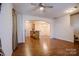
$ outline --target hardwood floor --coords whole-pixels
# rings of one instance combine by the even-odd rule
[[[47,37],[43,36],[45,37],[42,37],[39,39],[38,40],[30,38],[26,38],[26,42],[21,44],[18,44],[18,46],[15,51],[14,51],[12,55],[15,56],[74,56],[79,55],[79,44],[75,43],[76,44],[69,42],[58,39],[54,39],[56,38],[50,39],[50,38],[46,36]]]

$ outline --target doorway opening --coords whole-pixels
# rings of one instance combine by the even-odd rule
[[[25,36],[26,38],[31,36],[32,33],[31,33],[33,30],[36,31],[36,35],[34,36],[40,37],[38,38],[45,37],[50,37],[50,32],[51,34],[50,29],[50,24],[48,22],[42,21],[33,20],[31,21],[25,21]]]

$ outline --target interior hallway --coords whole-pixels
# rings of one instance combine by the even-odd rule
[[[13,51],[13,56],[24,56],[28,55],[31,56],[29,55],[38,56],[42,56],[51,55],[49,56],[55,55],[53,56],[58,55],[56,56],[60,55],[64,55],[62,56],[69,55],[67,56],[72,55],[79,55],[79,48],[78,50],[79,44],[76,44],[69,42],[58,39],[53,38],[55,39],[51,39],[47,36],[43,36],[45,37],[40,37],[42,38],[35,40],[37,39],[28,38],[30,37],[26,38],[26,42],[18,45],[18,46],[14,52]]]

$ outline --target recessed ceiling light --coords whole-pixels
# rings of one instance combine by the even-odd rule
[[[71,8],[67,10],[66,9],[65,13],[71,13],[77,10],[76,8]]]

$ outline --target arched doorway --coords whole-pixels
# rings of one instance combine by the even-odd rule
[[[44,21],[40,21],[36,20],[37,21],[33,20],[29,20],[31,21],[25,21],[25,35],[26,37],[30,37],[30,32],[32,29],[32,25],[33,21],[35,25],[35,30],[38,31],[39,31],[39,35],[40,39],[42,37],[50,37],[51,33],[50,32],[50,24],[49,23]]]

